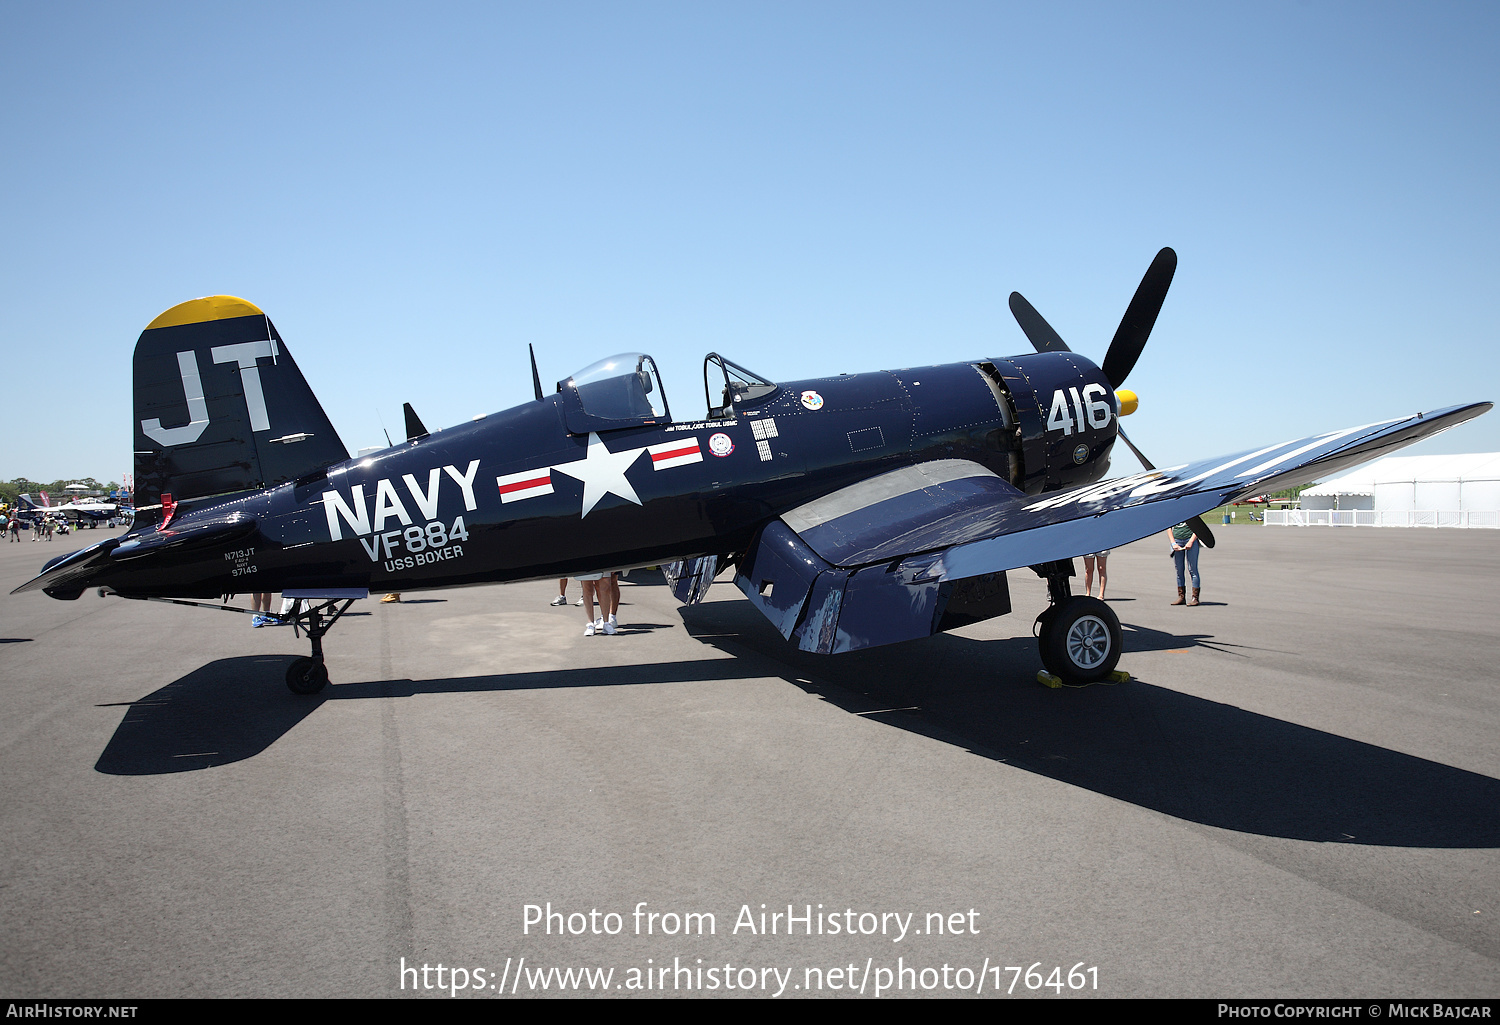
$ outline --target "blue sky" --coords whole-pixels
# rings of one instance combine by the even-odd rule
[[[119,477],[130,468],[130,355],[138,333],[160,310],[201,294],[239,294],[269,313],[352,452],[399,430],[405,400],[434,428],[529,399],[528,342],[548,384],[611,352],[643,349],[657,357],[677,416],[703,414],[701,358],[712,349],[779,380],[1029,352],[1005,300],[1020,289],[1076,349],[1099,360],[1154,251],[1171,244],[1182,261],[1156,330],[1129,383],[1143,399],[1129,433],[1156,462],[1166,464],[1500,394],[1499,60],[1500,8],[1491,4],[505,3],[501,4],[7,4],[0,7],[1,348],[10,418],[50,414],[5,434],[0,478]],[[1490,414],[1412,451],[1500,451],[1500,414]]]

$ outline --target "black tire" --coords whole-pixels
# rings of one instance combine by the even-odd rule
[[[1048,610],[1040,620],[1039,650],[1043,664],[1050,672],[1070,682],[1088,683],[1104,679],[1116,668],[1121,654],[1122,634],[1118,618],[1103,600],[1085,596],[1074,596]]]
[[[286,675],[286,684],[292,692],[301,695],[311,695],[320,692],[328,682],[327,666],[320,660],[316,660],[310,657],[303,657],[294,661],[288,669]]]

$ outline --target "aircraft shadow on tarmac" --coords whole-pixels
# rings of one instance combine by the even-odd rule
[[[1052,690],[1035,682],[1039,663],[1032,638],[976,640],[950,634],[832,657],[807,655],[789,644],[746,602],[716,602],[682,610],[689,634],[735,657],[428,680],[389,680],[331,685],[315,698],[291,695],[282,679],[294,656],[247,656],[214,661],[132,704],[95,767],[101,772],[126,776],[199,770],[255,756],[329,700],[399,698],[413,695],[724,681],[778,676],[852,713],[954,745],[1019,768],[1193,822],[1249,833],[1311,841],[1405,847],[1484,848],[1500,846],[1500,780],[1145,683]],[[1229,652],[1208,638],[1128,627],[1126,652],[1207,646]]]
[[[493,692],[512,690],[598,687],[759,678],[776,674],[726,658],[691,661],[425,680],[396,680],[331,684],[316,696],[294,696],[283,683],[286,671],[297,655],[220,658],[128,705],[126,714],[94,767],[100,772],[115,775],[152,775],[198,770],[239,761],[258,755],[328,700],[402,698],[422,694]],[[673,624],[635,624],[630,633],[666,628]]]
[[[188,771],[240,761],[264,750],[322,704],[317,698],[296,700],[282,681],[295,656],[254,655],[219,660],[206,665],[130,704],[128,710],[95,766],[99,772],[115,775],[149,775]]]
[[[853,713],[965,748],[1011,765],[1189,821],[1249,833],[1311,841],[1406,847],[1485,848],[1500,845],[1500,780],[1135,680],[1122,685],[1053,690],[1036,683],[1040,660],[1032,637],[980,641],[950,634],[831,657],[805,654],[786,641],[747,603],[719,601],[682,610],[691,634],[744,660],[780,662],[783,678]],[[1230,654],[1243,653],[1203,635],[1178,635],[1126,626],[1125,652],[1209,647]]]

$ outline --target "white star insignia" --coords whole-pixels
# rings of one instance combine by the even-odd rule
[[[626,470],[646,451],[645,447],[611,453],[596,433],[590,433],[586,458],[551,467],[554,472],[559,472],[584,483],[582,516],[586,517],[593,507],[608,494],[614,494],[636,505],[643,504],[625,476]]]

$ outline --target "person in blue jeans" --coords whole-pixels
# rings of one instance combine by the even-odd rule
[[[1171,605],[1198,606],[1201,583],[1198,567],[1199,546],[1197,537],[1191,526],[1184,522],[1171,527],[1171,552],[1176,568],[1177,596]],[[1187,598],[1184,574],[1184,563],[1191,577],[1192,587],[1191,597]]]

